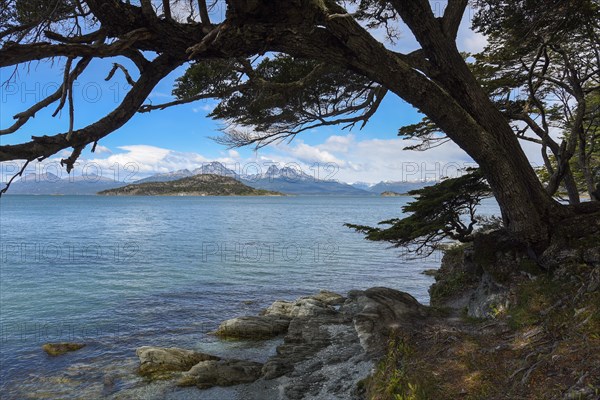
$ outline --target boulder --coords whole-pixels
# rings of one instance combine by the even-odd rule
[[[290,319],[281,315],[264,315],[260,316],[247,316],[234,318],[221,323],[215,334],[222,337],[228,338],[251,339],[263,339],[273,337],[287,332],[290,321]]]
[[[209,388],[215,386],[229,386],[253,382],[261,377],[263,364],[256,362],[241,360],[219,360],[217,361],[203,361],[193,366],[189,371],[184,373],[178,382],[178,386],[196,386],[202,389]]]
[[[291,318],[306,317],[313,317],[321,315],[332,314],[336,312],[333,307],[315,298],[310,297],[308,298],[302,298],[296,301],[292,309],[291,314]]]
[[[329,306],[334,306],[343,304],[345,300],[345,297],[337,293],[325,290],[321,290],[318,294],[307,297],[321,302]]]
[[[73,343],[66,342],[62,343],[48,343],[43,345],[42,348],[48,355],[53,356],[57,356],[65,354],[65,353],[75,351],[85,347],[85,344],[79,343]]]
[[[262,315],[267,316],[281,316],[289,318],[308,317],[312,317],[320,315],[334,314],[336,312],[334,308],[325,302],[311,296],[311,297],[300,298],[294,302],[276,301],[269,307],[263,311]],[[330,301],[340,301],[332,296],[326,299]],[[326,298],[326,294],[322,297]]]
[[[187,371],[196,364],[203,361],[216,361],[221,359],[219,357],[207,354],[179,348],[166,348],[145,346],[137,349],[136,354],[139,358],[140,362],[139,371],[140,375],[156,379],[163,379],[170,378],[173,372]]]
[[[380,287],[376,287],[363,291],[353,291],[349,293],[354,297],[350,300],[356,303],[358,311],[354,319],[354,325],[361,344],[366,353],[372,356],[384,355],[387,339],[392,331],[405,329],[413,331],[415,324],[427,315],[427,307],[423,306],[412,295],[392,289]]]
[[[276,301],[270,306],[262,312],[262,315],[269,315],[282,316],[286,317],[291,318],[292,310],[294,307],[295,302],[292,302],[280,300]]]

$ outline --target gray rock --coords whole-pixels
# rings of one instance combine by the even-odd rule
[[[343,297],[339,298],[335,296],[327,294],[324,294],[319,297],[327,301],[327,302],[317,299],[319,295],[302,298],[299,299],[294,302],[277,301],[261,313],[265,316],[283,316],[288,318],[309,317],[320,315],[334,314],[335,310],[330,304],[343,302]]]
[[[265,315],[261,316],[247,316],[235,318],[222,322],[215,333],[218,336],[228,338],[251,339],[263,339],[273,337],[287,332],[290,321],[288,317],[281,315]]]
[[[419,303],[415,298],[406,293],[387,288],[369,288],[360,294],[354,293],[358,307],[358,313],[354,319],[354,326],[363,348],[366,353],[372,356],[382,355],[385,351],[388,336],[393,330],[415,329],[411,326],[427,314],[427,308]]]
[[[139,358],[140,362],[139,371],[140,375],[156,379],[166,379],[171,377],[173,372],[186,371],[201,361],[216,360],[220,360],[219,357],[190,350],[175,348],[166,348],[146,346],[137,349],[136,354]]]
[[[291,314],[294,307],[295,302],[292,302],[279,300],[276,301],[270,306],[262,312],[262,315],[268,315],[283,316],[291,318]]]
[[[241,360],[220,360],[216,361],[203,361],[193,366],[189,371],[184,373],[177,383],[180,386],[196,386],[203,389],[209,388],[215,386],[229,386],[253,382],[261,377],[263,364],[256,362]]]
[[[337,293],[325,290],[321,290],[318,294],[307,297],[321,302],[327,305],[332,306],[340,305],[344,303],[345,297]]]
[[[335,314],[335,309],[331,306],[315,298],[310,297],[308,298],[302,298],[297,301],[292,309],[291,314],[291,318],[306,317],[312,317],[320,315],[330,315]]]

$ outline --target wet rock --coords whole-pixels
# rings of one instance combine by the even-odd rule
[[[178,386],[195,386],[204,389],[216,386],[229,386],[253,382],[260,378],[262,374],[263,364],[257,362],[241,360],[220,360],[216,361],[204,361],[195,365],[179,379]]]
[[[219,357],[207,354],[179,348],[166,348],[145,346],[137,349],[136,354],[139,358],[140,362],[139,373],[143,376],[149,377],[153,379],[166,379],[171,377],[173,372],[187,371],[192,367],[200,362],[209,360],[216,361],[221,359]]]
[[[215,333],[218,336],[228,338],[251,339],[263,339],[273,337],[287,332],[290,321],[290,319],[281,315],[265,315],[261,316],[247,316],[235,318],[222,322]]]
[[[66,342],[62,343],[48,343],[43,345],[42,348],[48,355],[53,356],[57,356],[62,355],[68,352],[73,352],[85,347],[85,344],[79,343],[73,343]]]

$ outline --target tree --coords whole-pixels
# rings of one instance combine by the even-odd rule
[[[578,192],[587,192],[592,200],[600,201],[600,197],[596,193],[600,187],[600,95],[595,94],[586,96],[586,106],[590,111],[583,120],[583,131],[584,135],[582,139],[577,141],[577,151],[574,157],[569,160],[569,167],[572,172],[573,178]],[[558,170],[558,163],[557,158],[553,156],[548,157],[551,168],[540,169],[538,173],[543,183],[551,180],[550,172]],[[564,140],[569,142],[571,133],[566,132],[567,137]]]
[[[478,0],[479,9],[474,20],[474,26],[488,37],[488,45],[482,53],[473,55],[476,61],[472,66],[472,71],[497,107],[510,122],[517,137],[521,140],[539,144],[547,172],[546,187],[548,193],[553,196],[562,184],[568,193],[570,202],[574,204],[579,203],[579,191],[573,173],[570,161],[576,159],[583,171],[589,171],[587,150],[581,150],[581,146],[592,141],[589,125],[599,110],[591,105],[589,98],[600,93],[600,46],[597,4],[585,1],[566,2],[562,1],[531,1],[515,2],[509,6],[502,6],[503,2],[495,0]],[[446,141],[447,137],[426,117],[421,123],[402,128],[399,134],[409,139],[420,138],[421,143],[411,148],[419,150],[424,150]],[[591,193],[592,185],[587,185],[584,191]],[[556,132],[562,132],[562,139],[556,139]],[[591,183],[590,173],[586,173]]]
[[[396,247],[404,247],[418,256],[429,256],[439,248],[439,244],[451,239],[463,243],[472,241],[475,227],[486,220],[476,216],[476,209],[483,198],[490,196],[491,191],[479,170],[473,170],[460,177],[447,179],[437,184],[408,192],[417,198],[403,207],[402,211],[410,215],[401,219],[397,218],[380,222],[379,225],[390,225],[385,229],[352,224],[345,225],[365,234],[368,240],[392,242]]]
[[[234,138],[245,137],[247,142],[259,143],[276,138],[278,128],[284,136],[292,134],[311,120],[348,123],[365,121],[377,108],[380,98],[388,92],[399,96],[421,111],[479,164],[500,205],[506,226],[520,239],[541,246],[548,241],[554,224],[574,213],[571,209],[561,206],[547,194],[522,150],[507,120],[478,82],[456,46],[457,31],[467,5],[467,0],[450,0],[442,15],[435,15],[427,0],[354,0],[343,3],[332,0],[293,0],[286,2],[247,0],[226,0],[225,19],[212,20],[206,0],[188,2],[191,7],[186,21],[178,20],[170,8],[182,2],[141,0],[137,3],[115,0],[57,1],[57,5],[73,5],[69,12],[39,16],[34,22],[25,23],[16,17],[20,1],[4,0],[0,18],[1,30],[0,68],[56,57],[67,58],[63,87],[46,99],[17,116],[15,125],[0,133],[9,134],[19,129],[42,108],[58,101],[59,109],[68,103],[70,118],[69,128],[65,132],[32,138],[30,142],[0,146],[0,161],[23,159],[29,161],[48,157],[63,149],[73,148],[73,154],[63,161],[69,171],[85,146],[92,145],[124,124],[138,111],[149,111],[155,107],[142,107],[156,83],[185,63],[204,64],[208,71],[216,63],[229,65],[233,85],[209,86],[163,107],[208,97],[238,100],[255,93],[247,85],[286,91],[290,86],[304,88],[298,93],[307,94],[309,86],[323,84],[316,76],[331,71],[344,74],[345,83],[334,83],[350,100],[349,104],[343,102],[321,115],[287,118],[294,108],[282,110],[280,102],[264,116],[277,117],[278,110],[286,123],[271,123],[272,130],[260,134],[252,133],[234,134]],[[72,83],[93,58],[128,57],[136,66],[139,72],[127,75],[132,85],[131,90],[111,113],[87,126],[75,129],[72,99]],[[382,26],[392,36],[400,21],[404,22],[422,48],[406,55],[389,49],[372,35],[371,29]],[[270,69],[257,66],[266,53],[291,57],[293,64],[305,62],[310,72],[294,71],[281,82],[271,78]],[[117,63],[109,75],[127,71]],[[331,92],[328,104],[339,98]],[[493,7],[511,7],[501,2]],[[290,82],[297,74],[304,78]]]

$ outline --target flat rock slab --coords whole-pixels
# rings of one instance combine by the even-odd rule
[[[136,353],[140,361],[139,371],[140,375],[156,379],[166,379],[171,377],[173,372],[187,371],[199,362],[220,360],[219,357],[207,354],[179,348],[166,348],[147,346],[137,348]]]
[[[48,355],[53,356],[57,356],[62,355],[68,352],[73,352],[85,347],[85,344],[79,343],[71,343],[66,342],[62,343],[48,343],[43,345],[42,348]]]
[[[312,317],[322,315],[328,315],[335,314],[335,310],[330,304],[312,297],[301,298],[293,302],[281,301],[276,301],[269,307],[262,312],[263,316],[281,316],[289,318],[308,317]],[[332,297],[328,301],[336,301]]]
[[[226,338],[253,339],[264,339],[273,337],[287,332],[290,323],[290,319],[284,316],[276,315],[265,315],[263,316],[247,316],[235,318],[222,322],[215,333],[218,336]]]

